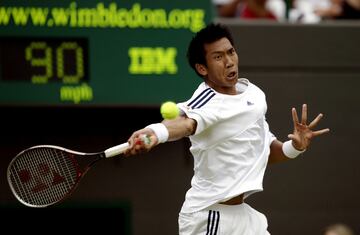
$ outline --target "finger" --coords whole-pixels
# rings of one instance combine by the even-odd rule
[[[140,142],[140,144],[136,144],[134,148],[136,152],[140,152],[142,150],[143,146],[141,144]]]
[[[328,128],[320,130],[317,131],[314,131],[313,134],[314,137],[317,136],[324,134],[329,132],[331,130]]]
[[[136,137],[135,139],[135,143],[136,147],[138,145],[143,145],[144,143],[144,139],[142,138],[145,138],[141,135],[140,135]]]
[[[302,108],[302,112],[301,123],[304,125],[306,125],[307,119],[307,105],[305,104],[303,104]]]
[[[158,139],[156,135],[151,135],[149,136],[150,140],[150,144],[148,144],[152,147],[158,144]]]
[[[139,135],[140,135],[138,131],[132,134],[128,140],[129,145],[128,150],[123,154],[128,155],[133,155],[135,154],[133,150],[134,150],[134,148],[138,143]]]
[[[134,134],[131,136],[130,137],[128,140],[129,145],[128,149],[131,149],[133,147],[134,143]]]
[[[294,147],[299,150],[301,149],[305,149],[307,147],[303,147],[302,143],[301,145],[301,142],[296,135],[292,134],[290,134],[289,133],[288,138],[291,140]]]
[[[295,140],[295,136],[293,134],[289,134],[288,137],[290,140]]]
[[[297,112],[295,108],[292,108],[292,115],[294,126],[294,130],[296,126],[299,121],[298,122],[298,117]]]
[[[128,156],[135,155],[139,154],[140,150],[138,146],[139,145],[135,145],[133,148],[128,149],[126,153],[125,152],[125,156]]]
[[[124,152],[124,156],[128,157],[132,155],[135,155],[136,153],[134,148],[129,148]]]
[[[321,112],[309,125],[308,127],[311,129],[315,127],[319,122],[322,118],[323,116],[323,115]]]
[[[140,137],[144,135],[145,135],[143,129],[137,131],[132,134],[128,141],[130,144],[130,146],[128,147],[132,148],[132,147],[137,145],[140,144],[142,138]]]

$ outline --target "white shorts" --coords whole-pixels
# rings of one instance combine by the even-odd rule
[[[179,234],[182,235],[253,235],[269,235],[267,228],[267,220],[265,216],[245,203],[238,205],[229,205],[217,204],[195,213],[179,213]]]

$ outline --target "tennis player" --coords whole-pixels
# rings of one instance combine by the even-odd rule
[[[303,105],[300,120],[294,107],[291,112],[294,126],[293,133],[288,135],[289,140],[283,143],[278,140],[270,131],[265,116],[267,110],[266,97],[262,90],[247,79],[238,77],[238,57],[231,34],[225,26],[218,24],[210,24],[195,35],[191,41],[187,53],[189,64],[203,80],[188,101],[177,104],[182,114],[174,120],[164,120],[160,123],[155,123],[133,133],[129,139],[130,147],[125,155],[132,155],[148,151],[158,144],[179,139],[185,137],[189,137],[191,142],[190,150],[194,158],[194,174],[179,216],[179,235],[228,235],[263,235],[268,234],[266,217],[245,203],[244,199],[256,192],[263,190],[262,185],[265,169],[268,163],[280,162],[295,158],[307,149],[313,138],[329,131],[329,129],[313,130],[323,116],[319,114],[311,123],[307,125],[307,106]],[[151,144],[135,144],[143,133],[151,138]]]

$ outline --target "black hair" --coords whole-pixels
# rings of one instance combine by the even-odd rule
[[[221,24],[211,23],[198,32],[196,34],[192,39],[189,45],[187,52],[187,57],[189,65],[191,66],[200,77],[202,77],[197,71],[195,67],[196,64],[201,64],[206,65],[205,53],[204,44],[212,43],[220,39],[225,37],[230,41],[231,45],[234,45],[232,36],[228,28]]]

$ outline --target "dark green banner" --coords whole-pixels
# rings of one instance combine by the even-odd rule
[[[187,64],[186,57],[187,46],[193,34],[205,26],[212,18],[211,2],[206,0],[194,1],[190,0],[116,1],[31,1],[9,0],[0,2],[0,105],[113,105],[128,106],[157,105],[166,100],[180,101],[188,98],[192,90],[201,81]]]

